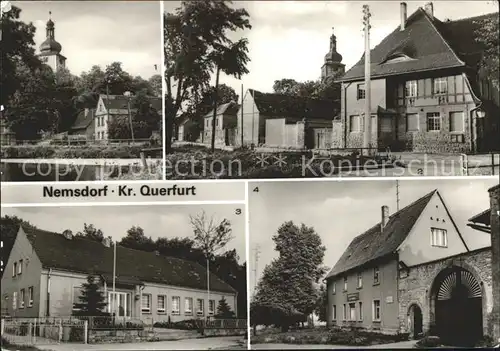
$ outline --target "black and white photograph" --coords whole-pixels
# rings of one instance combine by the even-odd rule
[[[110,350],[247,349],[247,277],[246,262],[245,213],[243,205],[185,205],[181,206],[143,205],[110,206],[22,207],[2,208],[1,226],[3,243],[2,252],[3,265],[1,286],[2,350],[19,350],[20,345],[29,345],[21,350]]]
[[[499,219],[500,185],[497,179],[464,178],[460,179],[438,180],[360,180],[292,182],[250,182],[249,213],[249,265],[251,349],[313,349],[378,348],[387,349],[410,348],[498,347],[500,340],[500,261],[500,224]]]
[[[2,1],[1,28],[1,50],[2,54],[1,79],[1,161],[2,181],[81,181],[104,180],[163,180],[162,94],[161,55],[162,32],[160,3],[156,1],[11,1]]]
[[[240,179],[385,176],[478,176],[500,174],[500,129],[498,0],[486,1],[433,2],[357,1],[164,1],[165,99],[165,140],[166,179],[236,178]],[[205,172],[208,163],[212,172]]]

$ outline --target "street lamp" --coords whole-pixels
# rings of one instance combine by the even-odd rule
[[[478,109],[476,112],[476,116],[481,119],[485,117],[486,116],[486,112],[482,109]]]
[[[131,113],[130,102],[131,98],[133,95],[130,91],[126,91],[123,95],[127,97],[127,99],[128,115],[130,127],[132,143],[134,143],[135,140],[134,135],[132,119]]]

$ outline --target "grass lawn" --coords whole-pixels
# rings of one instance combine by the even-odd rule
[[[386,335],[378,333],[356,330],[349,330],[331,329],[324,327],[319,327],[315,328],[308,328],[292,330],[284,333],[280,332],[275,329],[265,329],[257,332],[257,336],[251,336],[251,344],[265,343],[280,344],[323,344],[353,346],[366,346],[393,343],[408,340],[408,334]]]
[[[183,146],[174,148],[172,153],[166,155],[166,171],[167,179],[238,179],[295,178],[327,177],[334,176],[342,169],[354,170],[365,167],[379,167],[382,163],[387,167],[394,167],[393,163],[380,157],[367,157],[354,154],[344,155],[316,156],[309,151],[303,152],[284,151],[277,153],[262,153],[244,149],[232,151],[217,150],[213,153],[205,147],[193,146]]]

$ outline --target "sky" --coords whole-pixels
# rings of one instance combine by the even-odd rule
[[[233,87],[237,94],[241,95],[241,84],[246,89],[250,88],[265,92],[272,92],[273,81],[285,78],[292,78],[298,81],[315,80],[319,78],[325,55],[329,50],[329,42],[333,26],[337,41],[337,50],[342,56],[347,70],[361,58],[364,50],[364,43],[362,19],[362,5],[366,3],[370,5],[372,27],[370,39],[372,48],[400,24],[400,1],[370,1],[366,2],[351,1],[234,1],[234,7],[245,8],[250,15],[252,29],[246,32],[238,32],[231,36],[235,40],[246,36],[249,41],[249,56],[251,60],[247,67],[251,73],[244,76],[241,81],[221,75],[221,82]],[[452,20],[498,11],[498,4],[493,1],[476,1],[434,1],[434,15],[441,20],[448,18]],[[407,1],[408,18],[418,7],[423,7],[427,1]],[[180,1],[165,1],[164,12],[170,12],[179,5]]]
[[[119,240],[126,235],[126,231],[133,226],[140,226],[144,231],[146,236],[151,236],[153,240],[162,237],[172,238],[177,237],[182,238],[186,237],[194,238],[189,216],[195,216],[205,211],[207,218],[213,217],[217,222],[226,219],[230,221],[234,238],[227,246],[227,250],[236,249],[242,263],[246,261],[246,247],[244,209],[239,216],[236,211],[242,205],[168,205],[116,206],[46,207],[34,207],[2,208],[2,215],[16,216],[31,223],[40,229],[61,233],[67,229],[75,233],[84,229],[84,223],[92,224],[97,228],[102,230],[105,236],[110,236],[115,240]]]
[[[159,1],[142,1],[138,2],[112,1],[13,1],[12,4],[21,9],[21,20],[25,22],[32,22],[36,28],[35,40],[37,53],[40,45],[46,39],[46,23],[49,18],[49,11],[53,12],[51,18],[55,25],[55,38],[62,46],[61,54],[67,58],[66,63],[67,67],[73,74],[78,75],[83,71],[88,71],[94,64],[103,67],[115,61],[122,62],[123,69],[133,75],[147,79],[160,71],[162,43],[161,7]],[[158,66],[158,72],[155,71],[154,65]]]
[[[258,186],[258,192],[250,191],[249,196],[250,229],[249,237],[250,286],[252,290],[255,285],[255,276],[260,277],[265,266],[278,256],[272,238],[281,224],[291,219],[297,226],[302,223],[315,229],[326,248],[324,263],[328,268],[332,268],[354,238],[380,222],[381,206],[387,205],[391,215],[396,212],[396,180],[350,180],[342,179],[342,181],[278,182],[266,182],[249,184],[251,190]],[[490,207],[488,188],[498,184],[498,179],[492,178],[470,180],[455,179],[443,180],[399,180],[400,210],[435,189],[439,191],[447,207],[454,219],[466,242],[471,250],[491,245],[490,235],[476,231],[467,226],[468,219]],[[257,247],[260,253],[255,267],[255,253]]]

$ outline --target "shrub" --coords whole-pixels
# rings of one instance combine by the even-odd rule
[[[84,331],[82,327],[71,327],[69,337],[69,341],[72,342],[83,342],[84,340]]]
[[[415,344],[415,348],[431,348],[438,347],[442,345],[440,338],[436,336],[426,336],[420,340]]]
[[[87,158],[119,158],[123,159],[130,158],[139,158],[141,152],[145,145],[107,145],[102,145],[68,146],[40,145],[32,145],[6,146],[1,148],[0,155],[2,159],[12,159],[19,158],[30,159],[57,158],[64,159]]]
[[[185,320],[174,322],[157,322],[152,326],[159,328],[173,329],[184,330],[200,330],[202,326],[202,322],[201,320],[193,319],[188,319],[190,320]]]

